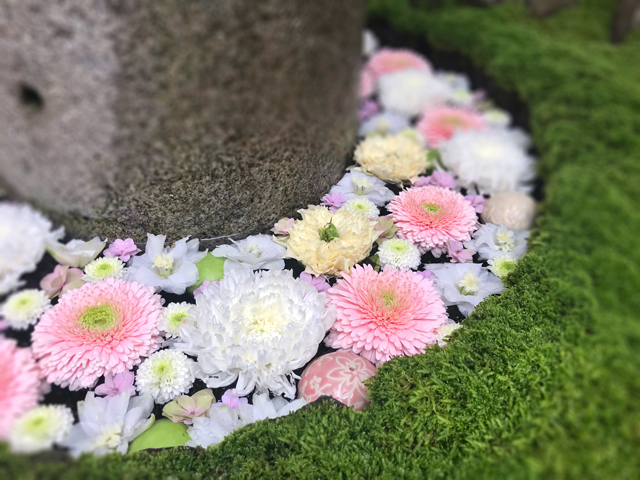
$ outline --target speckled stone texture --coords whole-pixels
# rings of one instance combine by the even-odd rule
[[[0,182],[14,197],[32,201],[77,235],[144,238],[147,232],[166,234],[170,240],[190,235],[204,239],[234,234],[241,236],[268,229],[275,221],[319,200],[340,177],[354,144],[357,127],[357,88],[364,6],[362,1],[250,0],[3,0],[0,4]]]

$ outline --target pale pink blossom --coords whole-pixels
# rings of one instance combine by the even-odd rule
[[[369,97],[374,93],[375,87],[375,79],[371,72],[367,69],[363,69],[360,74],[359,93],[359,97],[362,99]]]
[[[371,73],[375,82],[383,75],[406,70],[415,70],[428,72],[432,71],[430,64],[424,57],[412,51],[404,49],[395,49],[383,48],[374,54],[367,63],[365,68]]]
[[[482,195],[468,195],[464,198],[469,201],[474,208],[476,212],[480,214],[483,213],[486,201],[487,201],[485,197]]]
[[[230,408],[235,409],[244,404],[248,404],[248,399],[244,397],[239,397],[234,394],[232,389],[227,389],[221,398],[221,402],[218,402],[212,405],[212,407],[219,407],[225,405]]]
[[[52,298],[58,295],[63,295],[67,292],[74,289],[79,288],[85,283],[82,278],[84,273],[81,269],[69,267],[68,265],[57,265],[53,272],[43,277],[40,283],[40,288],[51,298]]]
[[[214,281],[204,280],[201,286],[195,289],[193,293],[195,298],[196,297],[202,293],[211,285],[219,285],[221,281]]]
[[[429,146],[435,147],[439,146],[442,142],[449,140],[457,131],[478,130],[482,130],[486,128],[485,123],[482,117],[473,111],[462,109],[442,106],[432,108],[426,111],[421,119],[415,127],[422,135]]]
[[[135,244],[132,238],[128,238],[124,240],[120,239],[116,239],[104,252],[104,256],[109,257],[118,257],[121,261],[126,262],[133,256],[142,251],[135,245]]]
[[[472,258],[475,251],[471,249],[465,249],[463,243],[455,240],[451,240],[448,245],[447,253],[451,260],[451,263],[467,263],[472,261]]]
[[[379,105],[374,101],[369,99],[361,102],[360,107],[358,113],[358,117],[360,122],[364,122],[375,114],[379,112]]]
[[[322,197],[320,205],[329,207],[329,210],[333,212],[337,211],[337,210],[349,199],[342,194],[338,192],[334,192],[336,193],[331,193],[327,194]]]
[[[289,236],[289,230],[294,226],[295,220],[292,218],[283,218],[277,222],[271,230],[275,235],[284,236]]]
[[[418,273],[404,270],[388,269],[378,273],[369,265],[362,266],[356,265],[349,274],[344,274],[328,292],[329,304],[336,306],[337,318],[324,343],[330,347],[346,351],[351,351],[378,365],[383,363],[396,356],[417,354],[423,352],[426,345],[437,343],[437,332],[447,319],[444,305],[431,280]]]
[[[321,276],[315,276],[304,272],[300,274],[300,279],[304,280],[304,281],[309,283],[315,287],[317,291],[321,293],[329,290],[330,286],[325,277]]]
[[[105,383],[97,386],[95,390],[95,395],[110,397],[121,394],[125,390],[129,391],[130,395],[133,396],[137,393],[134,384],[135,375],[131,371],[127,371],[115,375],[108,373],[105,376]]]
[[[446,172],[440,171],[434,171],[431,175],[427,176],[420,176],[417,181],[413,183],[413,187],[432,186],[436,186],[444,188],[455,189],[456,185],[455,180],[453,176]]]

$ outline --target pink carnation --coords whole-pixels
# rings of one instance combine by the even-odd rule
[[[128,238],[124,240],[120,239],[116,239],[104,252],[104,256],[109,257],[117,257],[124,262],[128,262],[131,257],[142,251],[135,245],[135,244],[132,238]]]
[[[154,288],[111,278],[94,284],[89,283],[62,296],[57,305],[46,312],[36,326],[32,335],[32,348],[47,381],[74,390],[92,387],[101,375],[124,373],[140,362],[140,358],[148,356],[158,348],[161,342],[157,326],[162,314],[162,298],[154,293]]]
[[[416,128],[423,136],[429,146],[435,147],[448,140],[458,131],[477,130],[481,130],[485,128],[485,124],[481,116],[471,111],[449,107],[437,107],[427,111],[416,126]]]
[[[431,67],[428,61],[423,57],[409,50],[401,49],[393,49],[383,48],[371,57],[365,68],[372,74],[374,82],[377,82],[379,78],[383,75],[410,69],[431,72]]]
[[[444,248],[450,240],[463,241],[470,241],[470,235],[476,228],[477,219],[474,207],[461,194],[449,189],[433,186],[411,188],[402,192],[393,199],[387,206],[395,225],[398,229],[398,237],[409,240],[420,247],[424,251],[436,248]]]
[[[0,337],[0,440],[6,440],[10,433],[13,422],[25,412],[37,406],[42,392],[42,384],[38,367],[30,349],[26,348],[18,348],[15,340]]]
[[[336,306],[337,318],[325,342],[330,347],[353,352],[378,365],[383,363],[396,356],[422,353],[426,345],[437,343],[437,332],[447,319],[444,305],[431,280],[411,271],[388,269],[378,273],[369,265],[362,266],[356,265],[349,274],[344,274],[328,292],[329,302]]]

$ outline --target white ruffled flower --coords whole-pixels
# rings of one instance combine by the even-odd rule
[[[518,261],[514,256],[506,254],[507,255],[497,255],[492,258],[488,260],[488,269],[495,275],[502,280],[512,272],[514,271]]]
[[[362,46],[363,44],[363,56],[368,57],[373,54],[378,47],[378,41],[374,34],[370,30],[365,30],[363,33]]]
[[[82,278],[85,282],[96,283],[110,277],[113,278],[121,278],[126,274],[125,264],[116,257],[103,257],[94,260],[85,266],[84,270],[84,274]]]
[[[44,312],[51,307],[51,302],[48,296],[44,291],[37,289],[26,289],[9,296],[7,299],[0,307],[0,315],[9,325],[12,329],[22,330],[26,329],[31,325],[37,322]]]
[[[65,234],[63,229],[52,231],[52,225],[50,221],[29,206],[3,202],[0,206],[0,295],[3,295],[25,284],[19,280],[23,274],[34,271],[42,258],[47,244],[55,242]]]
[[[463,264],[428,264],[424,267],[432,272],[432,279],[446,306],[456,305],[463,315],[468,316],[483,299],[487,296],[500,293],[505,288],[501,280],[479,264],[465,263]]]
[[[443,165],[456,176],[458,186],[469,189],[477,188],[483,194],[491,194],[513,190],[528,190],[528,182],[534,178],[533,160],[516,140],[512,133],[501,130],[490,130],[486,131],[460,131],[455,134],[452,139],[442,144],[440,148],[440,153]]]
[[[358,169],[354,169],[348,173],[334,186],[330,190],[329,194],[339,193],[348,199],[359,198],[366,198],[378,206],[383,206],[395,196],[393,192],[388,188],[383,181],[374,176],[366,174]]]
[[[196,265],[208,252],[199,252],[199,240],[184,238],[176,242],[169,247],[163,247],[167,236],[147,234],[148,238],[144,254],[132,257],[132,265],[128,268],[127,280],[137,282],[169,293],[184,294],[187,288],[199,282],[199,273]]]
[[[77,457],[86,452],[91,452],[95,455],[102,455],[113,452],[126,453],[130,442],[150,427],[155,422],[155,416],[151,414],[154,406],[153,399],[149,395],[130,397],[130,393],[127,389],[118,395],[104,398],[94,396],[94,392],[88,392],[84,401],[78,402],[78,412],[79,422],[75,424],[66,438],[61,444],[69,449],[72,456]]]
[[[407,240],[399,239],[390,239],[382,243],[379,248],[378,253],[381,267],[388,266],[399,269],[408,269],[415,270],[420,266],[421,255],[417,246]]]
[[[363,214],[367,218],[372,219],[376,219],[379,217],[380,211],[372,201],[366,198],[353,198],[348,200],[342,205],[341,209],[348,212],[358,212]]]
[[[527,251],[527,240],[529,236],[529,230],[512,230],[505,227],[492,224],[481,225],[478,230],[472,234],[472,240],[464,243],[465,247],[475,250],[479,255],[480,259],[487,260],[501,254],[508,254],[519,260]]]
[[[225,275],[230,271],[244,268],[243,265],[245,265],[253,270],[263,269],[268,270],[280,270],[284,269],[285,263],[282,258],[287,249],[273,241],[270,235],[261,234],[250,236],[231,245],[222,245],[218,247],[211,252],[214,256],[226,258],[223,268]]]
[[[454,331],[463,326],[461,323],[457,323],[454,321],[449,319],[440,328],[437,333],[437,341],[438,345],[442,347],[447,344],[446,338]]]
[[[78,268],[82,268],[97,257],[106,246],[106,240],[102,241],[98,235],[89,241],[74,239],[65,244],[54,242],[48,243],[47,250],[54,258],[60,264]]]
[[[196,297],[196,305],[189,312],[196,325],[182,325],[179,330],[184,343],[178,343],[175,347],[190,355],[195,356],[206,377],[207,386],[214,388],[227,386],[238,380],[234,393],[238,395],[246,395],[256,388],[259,393],[268,390],[277,395],[284,394],[289,398],[295,397],[295,385],[293,371],[305,365],[315,354],[320,343],[335,320],[335,311],[333,307],[325,308],[326,294],[318,292],[314,286],[300,279],[294,279],[291,271],[264,271],[256,272],[247,269],[232,271],[222,279],[219,285],[211,285],[201,294]]]
[[[287,415],[308,403],[303,399],[299,399],[289,402],[280,396],[270,399],[267,393],[259,394],[255,393],[253,397],[253,404],[244,403],[232,408],[223,404],[215,404],[209,410],[208,417],[199,417],[193,418],[193,425],[187,431],[191,439],[184,445],[194,447],[199,446],[205,448],[219,443],[223,438],[237,429],[260,420],[273,419]]]
[[[192,304],[185,302],[180,303],[171,303],[163,309],[163,315],[158,326],[159,332],[165,332],[165,338],[179,338],[179,327],[181,325],[189,320],[189,308],[193,306]]]
[[[150,394],[157,403],[161,404],[169,402],[179,395],[186,393],[192,386],[195,380],[196,363],[180,351],[167,349],[152,354],[139,366],[136,376],[136,389],[143,394]]]
[[[60,405],[43,405],[31,409],[18,418],[13,424],[9,440],[13,453],[31,454],[51,449],[56,444],[61,443],[70,431],[74,421],[73,414],[68,407]]]
[[[408,117],[413,117],[418,115],[428,108],[443,105],[452,95],[451,87],[430,73],[416,70],[405,70],[388,74],[380,77],[378,86],[380,101],[384,108],[398,112]]]

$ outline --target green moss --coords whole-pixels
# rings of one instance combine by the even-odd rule
[[[604,0],[582,0],[579,6],[542,21],[532,19],[520,4],[508,4],[492,9],[459,8],[425,11],[416,0],[378,0],[370,2],[371,16],[383,16],[405,32],[427,36],[434,45],[463,53],[505,88],[516,92],[530,107],[533,139],[540,153],[539,171],[547,183],[539,226],[532,234],[529,253],[506,279],[510,289],[482,303],[445,349],[433,348],[423,355],[389,361],[370,382],[371,408],[359,414],[331,403],[317,404],[286,418],[259,423],[237,431],[211,450],[178,449],[94,458],[87,455],[72,465],[47,458],[14,457],[0,450],[0,478],[361,478],[640,478],[640,417],[637,400],[640,396],[640,321],[640,251],[636,246],[640,230],[640,66],[637,55],[640,38],[637,32],[617,48],[606,43],[612,3]]]

